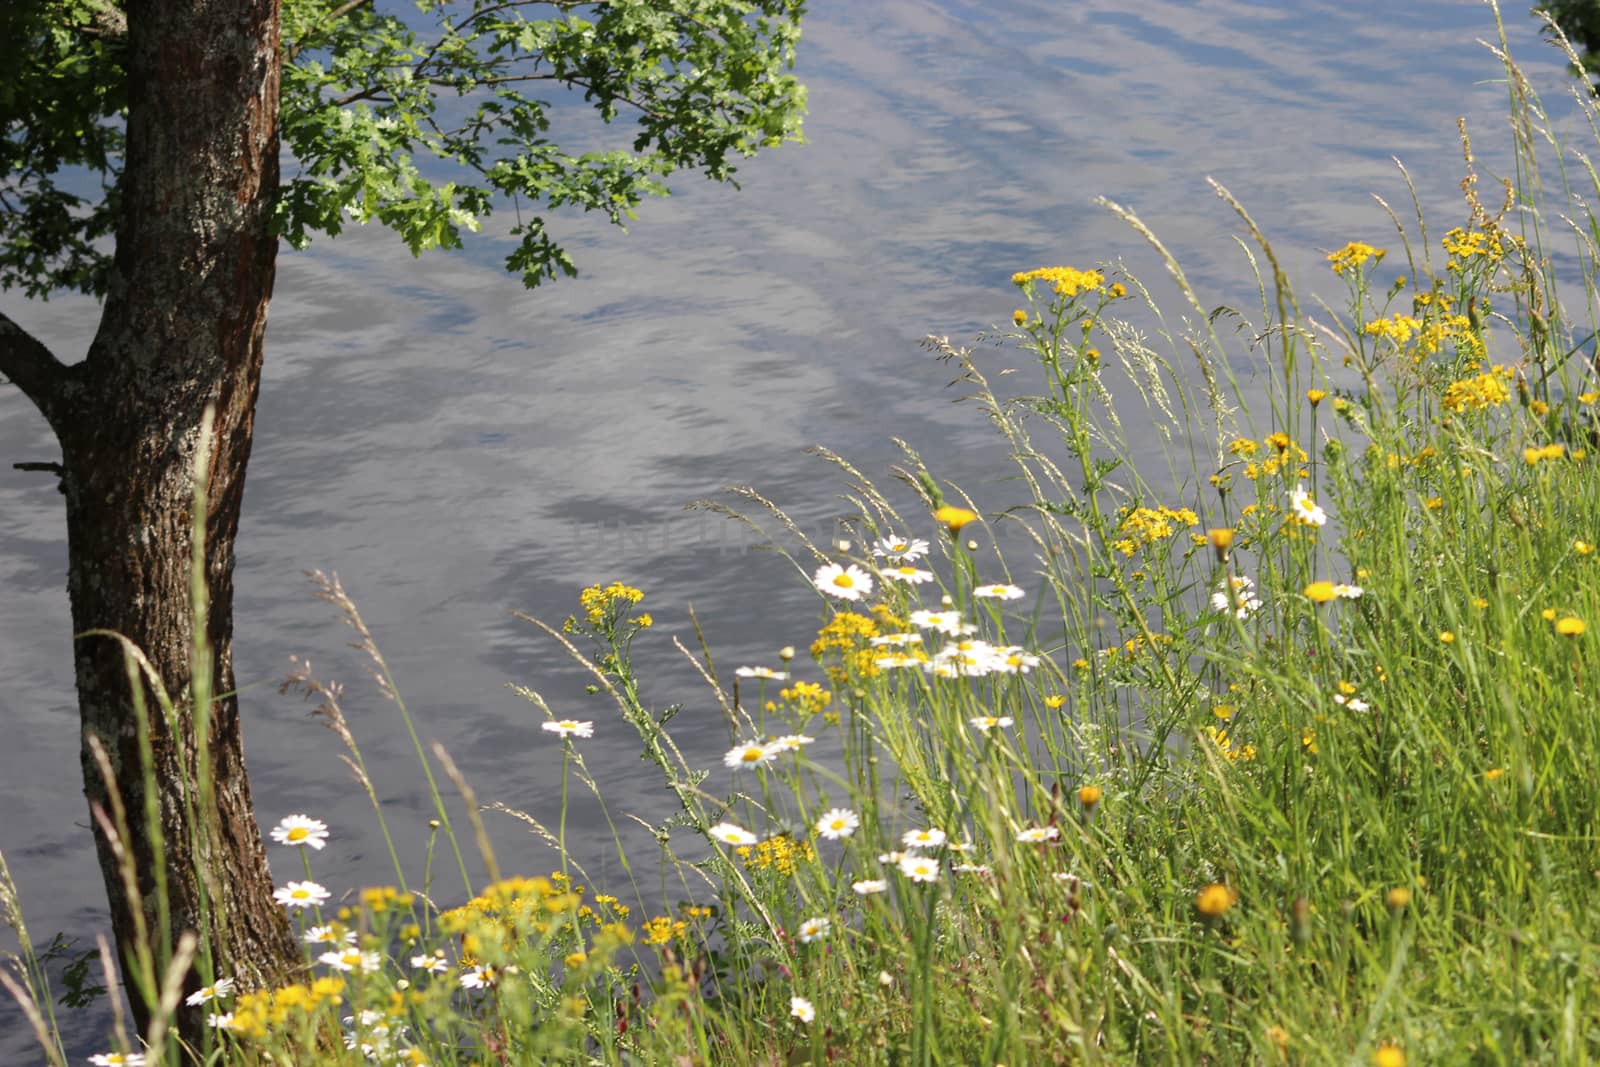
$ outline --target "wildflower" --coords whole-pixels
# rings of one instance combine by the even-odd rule
[[[1019,843],[1040,843],[1054,840],[1059,837],[1059,828],[1052,826],[1028,827],[1017,832],[1016,839]]]
[[[851,887],[854,892],[861,896],[866,896],[884,893],[889,888],[886,880],[871,879],[873,880],[862,880],[853,882]]]
[[[869,638],[869,644],[875,647],[894,646],[903,646],[922,643],[921,634],[906,632],[883,634]]]
[[[726,768],[736,768],[744,766],[758,766],[770,762],[776,754],[768,745],[759,742],[751,741],[735,747],[725,754],[723,761]]]
[[[945,832],[936,828],[928,828],[906,831],[902,837],[902,843],[907,849],[920,848],[936,848],[944,844],[948,838]]]
[[[1086,290],[1098,289],[1104,285],[1104,275],[1098,270],[1085,271],[1066,266],[1038,268],[1034,270],[1014,273],[1011,279],[1013,284],[1025,288],[1035,281],[1045,281],[1052,285],[1056,294],[1068,299]]]
[[[947,646],[934,656],[931,667],[940,677],[981,677],[998,668],[998,650],[986,642],[968,639]]]
[[[1335,583],[1334,590],[1336,596],[1343,599],[1360,599],[1364,594],[1363,588],[1357,585],[1341,583]]]
[[[501,971],[491,966],[480,964],[474,966],[462,974],[459,979],[461,987],[467,989],[484,989],[491,988],[497,984],[501,977]]]
[[[1024,594],[1022,589],[1013,585],[1001,583],[977,586],[973,591],[973,597],[1007,600],[1021,598]]]
[[[1447,630],[1439,631],[1438,638],[1442,643],[1448,644],[1453,643],[1456,639],[1456,635],[1451,631]]]
[[[302,846],[308,846],[316,850],[324,849],[328,836],[328,827],[324,822],[310,818],[302,814],[286,816],[271,832],[271,838],[280,844]]]
[[[1235,601],[1238,605],[1233,610],[1237,618],[1244,619],[1263,606],[1263,602],[1254,594],[1254,582],[1247,575],[1228,576],[1227,583],[1232,589],[1234,599],[1230,600],[1228,589],[1215,591],[1211,597],[1212,609],[1219,611],[1227,611]]]
[[[1385,1043],[1376,1049],[1373,1060],[1375,1067],[1406,1067],[1407,1060],[1404,1052],[1399,1046],[1389,1043]]]
[[[226,1013],[212,1013],[207,1018],[207,1025],[215,1029],[226,1030],[231,1030],[233,1026],[234,1016],[232,1012]]]
[[[1207,531],[1207,539],[1215,552],[1219,562],[1225,562],[1236,535],[1235,531],[1230,528],[1212,528]]]
[[[1544,620],[1553,622],[1557,616],[1557,612],[1552,608],[1546,608],[1541,610],[1541,616]]]
[[[1043,704],[1048,708],[1052,710],[1058,710],[1062,708],[1066,701],[1065,695],[1057,694],[1053,694],[1043,698]]]
[[[816,1012],[813,1004],[806,998],[793,995],[790,999],[790,1015],[801,1022],[808,1024],[814,1020]]]
[[[969,718],[969,724],[980,733],[987,734],[995,728],[1002,728],[1011,726],[1015,720],[1009,716],[997,716],[988,715]]]
[[[815,823],[815,833],[830,840],[837,840],[850,837],[859,828],[860,818],[853,810],[845,808],[834,808],[825,812]]]
[[[1291,517],[1302,525],[1321,527],[1327,523],[1328,517],[1326,513],[1306,490],[1298,483],[1291,495]]]
[[[1306,396],[1307,400],[1315,407],[1328,395],[1324,390],[1316,388],[1307,389]]]
[[[915,626],[925,629],[931,629],[949,636],[961,637],[975,632],[976,626],[962,620],[960,613],[953,610],[936,612],[923,610],[911,612],[909,621]]]
[[[731,823],[723,822],[710,828],[709,835],[721,843],[732,846],[748,846],[756,844],[759,839],[756,835]]]
[[[1094,808],[1103,798],[1103,789],[1099,786],[1090,784],[1082,786],[1078,791],[1078,799],[1085,808]]]
[[[1336,275],[1354,271],[1370,260],[1380,262],[1387,252],[1363,242],[1353,241],[1326,257]]]
[[[1018,308],[1013,311],[1012,318],[1014,325],[1020,327],[1025,325],[1029,318],[1028,312],[1024,309]]]
[[[290,907],[305,908],[319,906],[331,896],[330,892],[320,884],[310,881],[292,882],[274,891],[274,900],[281,905]]]
[[[411,957],[409,962],[413,968],[431,973],[442,973],[448,970],[450,965],[442,949],[437,949],[431,952]]]
[[[1506,773],[1504,768],[1497,767],[1488,769],[1484,773],[1485,780],[1494,781],[1502,777]]]
[[[1398,911],[1409,905],[1412,899],[1412,892],[1408,887],[1398,886],[1390,889],[1386,895],[1386,904],[1393,911]]]
[[[873,556],[897,563],[912,563],[928,553],[930,547],[928,540],[903,538],[891,535],[877,541],[872,549]]]
[[[887,865],[897,865],[910,854],[896,850],[881,854],[877,857],[879,863]]]
[[[853,564],[845,565],[830,563],[819,568],[814,577],[814,585],[821,592],[848,601],[856,601],[872,593],[873,581],[869,574]]]
[[[926,884],[936,882],[939,876],[939,862],[934,858],[915,855],[901,857],[898,863],[900,873],[914,882]]]
[[[303,942],[310,945],[321,944],[354,944],[356,940],[356,933],[337,925],[316,925],[306,930],[302,937]]]
[[[1196,908],[1204,917],[1212,919],[1219,918],[1231,909],[1237,901],[1237,895],[1231,888],[1219,883],[1212,883],[1203,888],[1197,895],[1195,901]]]
[[[781,681],[788,680],[790,676],[788,672],[774,670],[760,666],[750,667],[738,667],[735,672],[737,677]]]
[[[232,992],[236,981],[230,977],[221,979],[211,985],[203,987],[187,997],[185,1003],[190,1006],[198,1006],[214,999],[228,997]]]
[[[1586,556],[1595,553],[1595,545],[1581,540],[1576,540],[1573,544],[1574,551],[1579,555]]]
[[[593,736],[593,721],[568,720],[545,721],[541,727],[544,731],[558,734],[565,737],[589,738]]]
[[[779,736],[768,743],[768,748],[775,753],[790,751],[797,751],[807,745],[814,743],[815,738],[802,734],[791,734]]]
[[[1555,622],[1555,631],[1560,635],[1570,637],[1582,636],[1586,630],[1586,624],[1576,616],[1568,615]]]
[[[318,957],[318,961],[339,971],[346,972],[357,970],[364,974],[372,973],[382,968],[381,956],[376,951],[363,951],[354,947],[335,952],[325,952]]]
[[[805,920],[800,926],[797,932],[798,939],[803,943],[811,943],[824,939],[831,925],[830,920],[824,917],[816,917]]]
[[[89,1057],[89,1062],[96,1067],[144,1067],[146,1061],[144,1055],[140,1053],[130,1053],[126,1054],[113,1052],[98,1054]]]
[[[873,665],[880,669],[900,669],[918,666],[926,660],[915,655],[904,653],[896,652],[874,658]]]
[[[979,516],[969,509],[946,505],[936,509],[933,518],[947,527],[952,537],[958,535],[961,529],[972,522],[977,520]]]
[[[924,584],[933,581],[935,576],[933,572],[907,565],[886,569],[882,573],[885,578],[912,585]]]
[[[1332,600],[1338,595],[1335,584],[1330,581],[1316,581],[1306,585],[1302,594],[1315,603],[1320,604],[1326,603]]]

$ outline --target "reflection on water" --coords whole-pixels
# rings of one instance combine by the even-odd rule
[[[801,450],[825,442],[877,477],[898,457],[890,435],[904,436],[942,476],[1003,497],[1004,453],[915,340],[930,331],[960,338],[1010,314],[1012,269],[1121,258],[1160,290],[1161,269],[1141,241],[1091,201],[1099,193],[1135,208],[1178,254],[1207,301],[1250,301],[1230,214],[1203,183],[1212,174],[1253,210],[1294,277],[1333,296],[1319,250],[1392,232],[1368,194],[1407,201],[1389,157],[1402,157],[1438,221],[1453,220],[1460,163],[1453,118],[1468,115],[1486,157],[1505,124],[1497,64],[1474,39],[1495,33],[1487,7],[1447,0],[1387,4],[1302,0],[1152,0],[1133,12],[1032,0],[814,0],[799,65],[812,93],[808,141],[747,164],[740,193],[684,181],[676,198],[649,204],[627,238],[586,218],[557,223],[586,274],[531,295],[500,271],[494,246],[412,263],[385,233],[361,232],[283,258],[239,555],[237,669],[245,694],[248,757],[263,820],[307,810],[335,828],[317,871],[338,886],[386,880],[382,844],[330,736],[275,686],[294,652],[351,686],[347,709],[407,855],[419,855],[427,812],[408,741],[343,644],[346,634],[298,576],[309,566],[337,571],[366,614],[427,736],[444,742],[484,796],[552,818],[561,756],[505,682],[538,688],[560,713],[599,720],[586,750],[614,812],[662,813],[662,793],[618,721],[582,693],[583,678],[511,611],[561,620],[584,583],[621,578],[646,589],[658,626],[639,647],[653,700],[684,703],[679,740],[708,761],[726,745],[722,720],[670,638],[695,646],[688,610],[695,609],[723,665],[770,661],[778,645],[807,643],[815,605],[787,561],[685,504],[731,483],[757,485],[817,537],[830,531],[845,479]],[[101,893],[79,787],[60,500],[46,476],[10,471],[10,462],[54,458],[43,424],[13,390],[0,393],[0,718],[15,740],[0,753],[1,838],[36,936],[103,930]],[[70,358],[87,343],[94,310],[73,299],[36,307],[6,296],[5,309]],[[496,824],[504,869],[545,870],[552,860],[516,823]],[[1561,61],[1513,11],[1513,48],[1548,86],[1558,85]],[[0,1032],[18,1033],[15,1014],[0,1006]],[[604,839],[581,850],[603,871]],[[598,812],[585,806],[574,825],[595,827]]]

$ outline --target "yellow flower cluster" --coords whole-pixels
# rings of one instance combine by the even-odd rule
[[[1197,514],[1188,508],[1134,508],[1125,506],[1118,512],[1118,539],[1114,541],[1112,547],[1130,558],[1141,548],[1174,535],[1179,527],[1197,526],[1199,522]]]
[[[793,876],[799,863],[813,859],[816,853],[808,840],[798,840],[786,835],[767,838],[753,846],[741,846],[735,850],[750,868],[772,870],[785,877]]]
[[[1447,410],[1458,413],[1469,409],[1479,411],[1506,403],[1509,399],[1509,391],[1504,382],[1514,373],[1508,368],[1498,364],[1474,377],[1453,382],[1446,388],[1442,403]]]
[[[1111,646],[1100,651],[1100,655],[1113,662],[1120,657],[1132,660],[1151,648],[1171,645],[1174,641],[1173,636],[1166,634],[1154,634],[1148,642],[1143,635],[1137,635],[1127,640],[1120,646]],[[1084,660],[1084,667],[1089,666]]]
[[[585,612],[590,625],[597,627],[603,625],[609,615],[619,608],[623,611],[642,600],[645,594],[640,590],[617,581],[607,586],[596,585],[585,588],[580,594],[580,605]]]
[[[281,1030],[292,1024],[298,1029],[301,1021],[325,1006],[335,1007],[340,1004],[345,983],[334,975],[316,978],[310,985],[296,983],[273,990],[244,993],[237,999],[228,1032],[237,1038],[260,1040],[274,1030]]]
[[[383,914],[391,910],[410,908],[414,901],[413,894],[404,892],[393,886],[364,888],[359,895],[360,902],[365,909],[374,915]]]
[[[1537,465],[1540,461],[1562,459],[1565,455],[1566,451],[1564,444],[1557,442],[1540,447],[1530,447],[1524,450],[1524,460],[1530,466]]]
[[[1105,281],[1103,273],[1097,270],[1082,271],[1071,267],[1060,266],[1043,268],[1014,274],[1011,280],[1016,286],[1025,287],[1036,281],[1044,281],[1052,284],[1056,293],[1069,299],[1084,291],[1104,287]]]
[[[832,694],[818,683],[802,681],[780,691],[780,698],[794,705],[803,713],[814,714],[823,710],[831,703]]]
[[[1522,240],[1519,236],[1502,233],[1497,227],[1492,231],[1465,229],[1457,226],[1442,237],[1443,250],[1454,259],[1468,259],[1474,257],[1483,257],[1493,262],[1498,262],[1512,249],[1520,247]]]
[[[1342,274],[1355,271],[1369,261],[1378,262],[1385,256],[1386,251],[1365,243],[1352,241],[1342,248],[1332,253],[1327,257],[1335,274]]]
[[[1390,340],[1397,346],[1404,346],[1422,327],[1421,321],[1411,316],[1396,313],[1388,319],[1378,319],[1367,323],[1364,327],[1365,334]]]
[[[1256,757],[1256,748],[1251,744],[1238,745],[1226,729],[1208,726],[1205,733],[1221,755],[1230,761],[1253,761]]]
[[[870,617],[855,612],[838,612],[821,628],[810,649],[812,656],[820,661],[832,653],[837,653],[838,662],[827,665],[825,669],[835,685],[844,685],[850,676],[869,678],[881,673],[875,662],[879,654],[878,650],[870,646],[870,639],[880,634],[879,623]],[[873,612],[881,618],[892,619],[892,615],[887,608],[880,610],[876,607]]]
[[[643,943],[647,945],[665,944],[675,939],[685,936],[688,931],[688,924],[681,920],[675,920],[667,916],[658,916],[647,920],[642,924]]]

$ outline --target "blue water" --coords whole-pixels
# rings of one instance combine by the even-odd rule
[[[747,163],[739,192],[682,178],[672,199],[647,204],[628,236],[582,216],[555,220],[584,275],[529,294],[498,268],[507,246],[492,239],[415,263],[387,233],[361,230],[282,259],[238,560],[237,661],[255,794],[264,823],[304,810],[334,826],[316,873],[337,889],[390,880],[377,828],[330,735],[275,686],[296,653],[349,686],[346,708],[407,856],[419,859],[427,806],[408,742],[331,611],[311,597],[302,569],[335,570],[361,605],[426,736],[448,747],[483,796],[554,819],[561,755],[506,682],[538,688],[560,714],[599,720],[586,752],[614,812],[662,816],[665,796],[615,717],[582,693],[583,675],[511,611],[561,620],[584,584],[621,578],[645,588],[658,626],[638,648],[652,699],[687,705],[675,724],[686,750],[709,763],[727,744],[720,713],[670,641],[693,645],[692,605],[725,669],[809,641],[816,607],[792,567],[723,521],[681,507],[728,484],[754,484],[821,538],[843,512],[844,478],[802,449],[825,443],[886,483],[896,435],[910,441],[941,476],[983,490],[1006,470],[1003,450],[916,341],[929,332],[960,338],[1010,315],[1013,269],[1122,260],[1167,295],[1159,264],[1141,240],[1092,201],[1099,194],[1135,208],[1178,255],[1207,303],[1249,302],[1251,285],[1232,214],[1203,183],[1214,175],[1248,206],[1305,292],[1338,296],[1321,257],[1353,237],[1392,244],[1392,229],[1369,195],[1409,203],[1390,156],[1405,161],[1439,232],[1461,221],[1455,116],[1467,115],[1486,160],[1504,159],[1506,95],[1497,61],[1475,40],[1495,35],[1489,7],[1468,1],[1150,0],[1134,9],[1025,0],[813,0],[798,70],[811,89],[808,141]],[[57,457],[42,422],[14,390],[0,388],[0,715],[10,741],[0,751],[0,839],[37,941],[62,930],[87,942],[107,926],[80,787],[60,499],[48,477],[11,471],[10,462]],[[7,293],[0,306],[71,360],[92,335],[94,307],[70,298],[38,306]],[[1563,67],[1520,8],[1509,9],[1513,47],[1538,84],[1559,98]],[[554,860],[517,822],[490,819],[505,870],[546,871]],[[17,1013],[0,1004],[0,1063],[32,1062]],[[98,1018],[72,1023],[75,1050],[94,1051]],[[596,834],[579,847],[603,877],[606,840]],[[577,811],[578,838],[594,834],[594,807]]]

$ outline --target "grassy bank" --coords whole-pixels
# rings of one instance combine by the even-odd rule
[[[799,581],[817,589],[817,615],[777,621],[796,647],[761,664],[724,664],[709,650],[694,652],[706,685],[682,701],[721,709],[730,750],[712,766],[685,757],[672,738],[674,709],[646,706],[631,660],[634,643],[669,639],[651,624],[648,579],[584,589],[570,618],[529,626],[590,674],[594,703],[555,710],[527,689],[545,743],[564,748],[562,789],[606,797],[584,744],[631,730],[662,781],[660,810],[606,815],[646,821],[659,847],[621,865],[666,873],[597,887],[568,852],[566,823],[530,824],[562,857],[554,872],[499,871],[474,796],[442,754],[416,748],[437,774],[435,836],[425,858],[395,857],[395,885],[354,891],[315,861],[329,829],[311,817],[278,826],[277,865],[307,948],[305,981],[274,991],[200,990],[216,1021],[214,1063],[518,1064],[1587,1063],[1600,1058],[1600,497],[1595,335],[1600,226],[1584,206],[1600,185],[1584,155],[1547,144],[1545,112],[1507,59],[1515,171],[1505,183],[1481,171],[1464,131],[1463,203],[1447,223],[1395,215],[1326,255],[1343,306],[1303,307],[1266,238],[1232,198],[1261,301],[1252,312],[1210,308],[1136,215],[1109,203],[1163,257],[1184,306],[1165,319],[1139,280],[1116,266],[1031,268],[1013,276],[1007,321],[974,347],[928,341],[1015,456],[1000,506],[984,512],[913,452],[881,485],[833,457],[859,515],[849,541],[818,545],[754,491],[738,504],[780,526]],[[1124,422],[1175,427],[1164,463],[1141,471]],[[105,1062],[174,1062],[172,1046],[112,1038]],[[299,681],[362,764],[334,692],[305,673]],[[331,578],[322,587],[400,694],[354,607]],[[37,1006],[52,1002],[25,935],[19,994]],[[36,1011],[43,1044],[56,1059],[72,1020]],[[470,825],[452,824],[442,791],[466,793]],[[475,884],[464,854],[481,855],[489,883]]]

